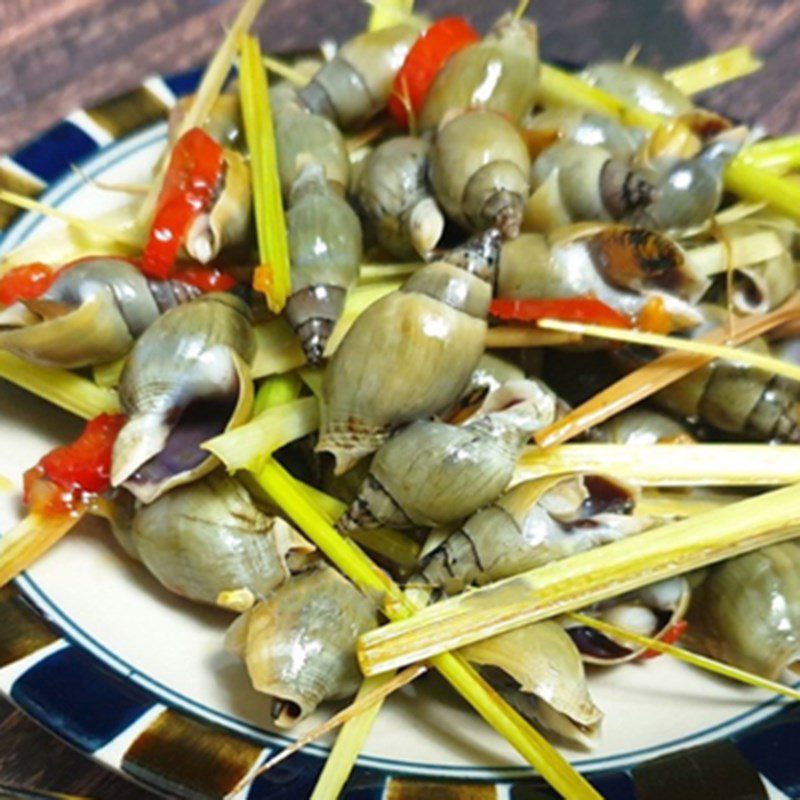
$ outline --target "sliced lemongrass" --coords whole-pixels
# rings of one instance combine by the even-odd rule
[[[785,685],[672,644],[639,634],[581,613],[574,612],[567,615],[570,620],[594,629],[609,636],[629,641],[634,644],[662,653],[702,669],[748,685],[790,698],[796,701],[800,700],[800,691]]]
[[[252,416],[256,417],[269,409],[289,403],[298,399],[302,390],[303,382],[300,376],[296,372],[279,375],[274,375],[262,381],[256,392]]]
[[[359,278],[359,285],[363,286],[371,283],[375,283],[406,278],[420,269],[427,265],[423,262],[413,262],[409,263],[363,264],[360,269]]]
[[[142,247],[142,239],[126,229],[108,225],[100,219],[84,219],[20,194],[0,189],[0,201],[58,220],[73,228],[79,229],[94,236],[98,236],[113,241],[134,251]]]
[[[302,349],[295,335],[282,319],[276,319],[256,326],[256,352],[251,370],[252,375],[257,378],[289,371],[303,366],[306,362]],[[365,309],[382,297],[402,286],[403,280],[389,280],[357,287],[348,293],[343,313],[329,340],[326,354],[331,355],[355,320]]]
[[[645,489],[637,502],[633,513],[637,516],[671,519],[686,518],[718,509],[732,503],[747,499],[749,495],[726,492],[715,492],[711,490],[668,491],[649,490]]]
[[[4,476],[0,474],[0,491],[5,492],[11,491],[15,487],[11,480]]]
[[[205,442],[202,447],[216,456],[230,472],[245,469],[258,469],[259,465],[274,452],[287,444],[311,433],[319,427],[318,401],[313,396],[285,403],[265,410],[249,422],[224,433]]]
[[[743,153],[744,160],[753,165],[765,169],[793,170],[800,166],[800,135],[793,135],[759,142],[748,147]]]
[[[725,243],[719,242],[692,248],[686,251],[687,258],[694,267],[707,276],[723,273],[730,269],[741,269],[786,254],[786,245],[784,239],[777,233],[771,230],[758,230],[752,233],[729,237]],[[719,229],[725,231],[724,226]],[[754,221],[754,225],[760,224]]]
[[[706,356],[710,359],[719,358],[746,365],[800,382],[800,366],[786,361],[749,350],[737,349],[729,346],[639,331],[614,328],[600,325],[545,319],[538,322],[540,328],[635,344],[676,350],[693,354]]]
[[[388,674],[365,679],[352,703],[271,757],[252,775],[247,777],[246,782],[238,786],[237,790],[286,760],[305,747],[341,726],[368,717],[370,725],[385,699],[391,694],[409,684],[428,670],[427,665],[414,665],[394,675]],[[333,788],[335,778],[333,769],[326,779],[325,775],[328,766],[346,762],[352,766],[369,731],[367,726],[363,738],[356,739],[348,737],[348,741],[344,741],[345,728],[341,733],[327,760],[326,767],[316,784],[315,795],[321,798],[336,798],[350,771],[349,766],[337,789]],[[325,785],[326,791],[321,790]]]
[[[351,710],[361,701],[369,699],[370,703],[345,720],[316,783],[310,800],[326,800],[340,796],[388,693],[402,687],[426,670],[425,665],[416,665],[394,676],[391,673],[364,679]],[[398,687],[395,682],[402,677],[403,681]],[[421,670],[416,675],[412,670]]]
[[[590,109],[622,119],[625,123],[654,129],[662,125],[664,121],[662,117],[629,105],[623,100],[609,93],[590,85],[577,76],[547,64],[542,64],[540,76],[540,100],[544,105],[573,106]]]
[[[368,30],[372,31],[398,24],[404,22],[412,18],[414,7],[414,0],[364,0],[371,8],[368,24]]]
[[[351,156],[363,148],[385,135],[392,130],[396,128],[391,120],[376,123],[361,131],[345,139],[345,145],[348,152]]]
[[[100,252],[106,255],[128,255],[141,248],[133,248],[103,234],[100,229],[121,229],[131,233],[135,214],[131,206],[125,206],[102,215],[92,220],[87,220],[87,226],[79,228],[68,225],[50,230],[34,237],[0,257],[0,276],[15,267],[33,262],[43,262],[53,266],[65,265],[80,258]]]
[[[308,78],[304,73],[285,62],[272,56],[266,55],[262,55],[262,62],[269,71],[299,87],[305,86],[308,82]]]
[[[98,386],[92,381],[66,370],[31,364],[10,353],[0,351],[0,377],[79,417],[90,419],[102,413],[119,413],[119,404],[116,392]]]
[[[600,796],[564,758],[481,678],[475,670],[458,654],[444,653],[433,659],[433,665],[491,726],[511,744],[541,775],[556,791],[575,800],[599,800]],[[385,597],[392,601],[384,609],[391,618],[408,617],[418,609],[417,604],[410,598],[356,546],[340,535],[297,487],[293,478],[274,459],[270,459],[255,478],[258,483],[328,558],[336,566],[368,596],[382,606]]]
[[[85,512],[78,513],[52,514],[45,515],[30,513],[13,528],[0,536],[0,589],[27,569],[74,527],[80,520]]]
[[[760,70],[763,66],[763,61],[754,55],[749,46],[739,46],[680,66],[664,72],[664,77],[674,84],[683,92],[688,95],[696,94],[711,88],[736,80]]]
[[[751,498],[706,513],[658,527],[633,536],[547,565],[434,604],[416,613],[413,617],[375,629],[361,637],[357,648],[363,674],[372,675],[406,666],[528,624],[587,607],[592,604],[765,546],[800,536],[800,485],[796,484]]]
[[[800,220],[800,184],[773,174],[748,162],[744,156],[730,162],[725,172],[725,184],[728,189],[746,200],[768,203],[769,207],[795,220]]]
[[[363,547],[397,565],[405,569],[414,569],[418,564],[420,553],[420,545],[404,533],[387,528],[351,532],[350,537]],[[316,507],[330,524],[334,524],[346,510],[346,505],[339,500],[294,478],[295,485],[301,492],[307,501]]]
[[[323,385],[325,370],[321,367],[313,367],[307,366],[298,370],[298,374],[303,383],[307,386],[320,403],[323,399]]]
[[[266,0],[245,0],[219,47],[209,63],[185,113],[175,133],[176,140],[192,128],[201,126],[209,116],[232,69],[241,38],[248,32],[264,4]],[[168,159],[163,159],[159,170],[139,211],[138,220],[142,226],[148,226],[159,195]]]
[[[517,326],[497,326],[488,329],[486,339],[486,347],[490,349],[522,348],[556,346],[575,343],[581,341],[582,337],[578,334],[562,333],[555,331],[547,331],[537,327]]]
[[[93,177],[89,175],[77,165],[71,163],[70,168],[85,184],[102,191],[134,195],[146,195],[150,189],[150,184],[124,184],[110,183]]]
[[[534,479],[553,474],[580,472],[604,472],[640,486],[678,487],[683,486],[779,486],[800,482],[800,445],[734,444],[657,444],[636,446],[628,444],[569,444],[547,449],[528,447],[518,461],[514,476],[515,481]]]
[[[254,272],[253,286],[265,294],[269,308],[276,314],[283,309],[291,291],[290,266],[286,227],[278,169],[276,144],[270,104],[269,90],[258,40],[253,37],[244,36],[241,45],[240,81],[242,113],[246,137],[250,153],[254,210],[259,250],[260,264]]]
[[[95,365],[92,369],[92,376],[95,384],[101,388],[114,389],[118,386],[121,374],[127,359],[123,357],[105,364]]]
[[[674,351],[667,353],[624,377],[571,411],[555,423],[535,433],[536,442],[544,448],[562,443],[632,406],[702,366],[711,358],[702,354]],[[800,312],[800,293],[796,292],[779,308],[762,315],[754,315],[739,321],[732,335],[722,325],[703,337],[700,341],[714,344],[726,341],[730,345],[741,344],[768,332],[797,317]]]

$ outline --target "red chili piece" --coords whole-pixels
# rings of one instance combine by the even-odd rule
[[[408,128],[409,122],[405,99],[416,114],[421,110],[433,81],[448,59],[455,53],[480,39],[479,35],[463,17],[446,17],[434,23],[412,46],[402,66],[395,77],[387,107],[392,117],[404,128]]]
[[[57,277],[57,271],[42,263],[37,262],[13,268],[0,278],[0,304],[9,305],[20,300],[29,300],[37,298],[49,288]]]
[[[172,278],[194,286],[205,293],[227,291],[237,285],[237,281],[230,275],[218,269],[195,266],[180,267],[173,273]]]
[[[55,449],[43,457],[38,464],[26,472],[24,478],[24,500],[31,509],[40,513],[61,513],[73,511],[95,496],[108,490],[110,486],[110,471],[113,446],[119,431],[126,421],[123,415],[102,414],[87,423],[79,438],[70,444]]]
[[[174,144],[157,205],[151,232],[142,259],[142,271],[151,277],[165,279],[170,275],[189,226],[200,213],[207,209],[213,200],[222,175],[224,164],[222,147],[199,128],[192,128]]]
[[[675,644],[684,634],[689,626],[687,620],[679,620],[667,629],[667,631],[658,639],[663,643],[671,645]],[[660,651],[650,649],[645,651],[639,658],[642,659],[651,659],[663,655]]]
[[[500,298],[492,300],[489,312],[491,316],[504,321],[519,322],[534,322],[547,318],[559,320],[596,324],[621,328],[631,328],[631,322],[626,316],[594,297],[577,297],[575,298],[538,299],[510,299]]]

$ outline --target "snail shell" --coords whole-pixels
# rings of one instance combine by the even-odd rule
[[[507,239],[518,235],[522,219],[523,205],[529,194],[530,160],[526,146],[516,126],[499,114],[486,110],[476,109],[466,111],[443,122],[438,132],[430,153],[430,170],[432,185],[437,199],[450,218],[468,230],[482,230],[496,225]]]
[[[423,131],[435,129],[451,111],[484,107],[498,112],[518,123],[531,110],[538,96],[540,65],[537,28],[532,22],[505,14],[495,24],[483,40],[470,45],[451,56],[436,76],[426,98],[419,120],[419,128]]]
[[[773,680],[779,679],[786,668],[797,665],[800,655],[800,545],[793,541],[768,547],[721,563],[710,568],[704,581],[695,589],[689,612],[686,638],[689,645],[723,661]]]
[[[616,415],[596,429],[604,441],[618,444],[647,445],[662,443],[676,443],[690,442],[695,441],[686,424],[658,410],[644,407],[636,407]]]
[[[378,243],[394,256],[400,259],[410,260],[417,256],[427,259],[441,237],[445,222],[436,202],[428,190],[426,180],[429,146],[427,142],[410,136],[403,136],[391,139],[379,145],[367,158],[359,177],[356,193],[359,205],[374,231]]]
[[[132,347],[136,338],[165,311],[196,296],[197,290],[186,284],[175,281],[150,281],[128,261],[112,258],[87,258],[63,270],[49,289],[36,299],[14,304],[0,314],[0,347],[29,361],[47,366],[74,368],[105,363],[125,355]]]
[[[498,273],[497,296],[513,298],[555,298],[593,296],[624,314],[635,318],[653,297],[660,299],[674,329],[693,328],[704,320],[694,304],[709,286],[709,281],[691,265],[682,249],[671,239],[664,235],[638,228],[610,225],[593,231],[559,239],[545,237],[539,234],[523,234],[503,245]]]
[[[468,661],[479,666],[482,675],[513,707],[527,719],[573,742],[589,747],[596,742],[603,714],[590,698],[584,667],[579,653],[569,636],[557,622],[547,621],[522,627],[465,647],[460,652]]]
[[[241,656],[245,663],[254,688],[274,698],[273,720],[280,728],[290,727],[311,714],[322,701],[349,697],[358,689],[361,677],[356,658],[356,642],[359,636],[377,624],[375,608],[356,588],[327,565],[321,564],[316,569],[295,576],[237,620],[229,631],[226,644],[230,651]]]
[[[655,639],[661,639],[684,617],[688,608],[691,594],[689,584],[684,577],[676,577],[653,584],[635,592],[612,599],[581,611],[589,616],[595,617],[621,628]],[[616,639],[592,628],[568,620],[564,623],[567,631],[580,652],[585,663],[607,666],[611,666],[632,661],[640,657],[648,648],[632,645],[629,641]]]
[[[523,134],[532,133],[541,136],[552,132],[556,141],[587,146],[601,147],[613,157],[622,159],[630,158],[644,141],[644,135],[640,130],[626,126],[614,118],[607,115],[580,109],[568,108],[552,108],[535,114],[527,118],[522,125]]]
[[[318,450],[334,454],[337,474],[345,472],[364,456],[376,450],[398,426],[442,410],[457,399],[484,351],[491,286],[474,274],[445,260],[427,266],[411,276],[401,289],[378,300],[356,319],[328,364],[323,385],[324,400]],[[499,244],[497,231],[487,233],[449,255],[448,260],[470,265],[474,272],[493,272]]]
[[[334,124],[324,117],[309,112],[295,99],[282,104],[275,112],[275,135],[279,174],[284,200],[288,202],[293,185],[308,165],[315,164],[321,167],[327,180],[339,194],[344,194],[349,182],[350,163],[342,134]]]
[[[721,430],[761,440],[800,441],[800,430],[797,417],[798,386],[795,382],[750,366],[722,360],[715,360],[653,395],[653,402],[671,412],[688,418],[698,418]],[[701,335],[717,325],[726,324],[726,311],[716,306],[702,305],[701,309],[708,320],[707,324],[692,332],[693,337]],[[756,339],[743,346],[769,355],[769,348],[763,339]]]
[[[632,105],[652,113],[667,117],[672,117],[693,111],[692,101],[672,83],[657,71],[638,64],[628,64],[620,62],[601,62],[589,66],[581,74],[581,78],[588,83],[612,94]]]
[[[139,507],[134,513],[127,533],[118,535],[125,545],[168,590],[192,600],[213,605],[224,605],[225,596],[237,597],[239,611],[261,599],[289,579],[292,572],[314,548],[281,518],[268,516],[255,505],[250,494],[234,479],[218,471],[201,480],[167,493],[149,505]]]
[[[416,421],[387,441],[374,455],[369,474],[355,500],[339,524],[345,530],[386,526],[397,528],[444,525],[466,518],[478,508],[494,500],[508,485],[522,449],[532,433],[555,420],[555,399],[551,393],[532,381],[517,381],[505,385],[487,397],[482,409],[464,425],[453,425],[437,421]]]
[[[509,490],[490,506],[475,513],[441,545],[422,560],[418,574],[410,581],[440,588],[448,594],[454,594],[474,583],[483,585],[640,532],[648,525],[647,521],[629,516],[636,499],[632,489],[609,477],[589,474],[578,474],[526,481]]]
[[[340,129],[349,130],[361,125],[385,107],[391,92],[392,84],[412,45],[419,36],[419,28],[408,24],[399,24],[358,35],[343,45],[334,58],[322,67],[299,93],[299,97],[309,110],[326,117],[337,124]]]
[[[119,393],[121,406],[128,419],[118,436],[113,450],[111,480],[114,487],[123,484],[141,501],[149,504],[171,488],[196,480],[214,469],[217,460],[199,448],[204,441],[247,419],[251,408],[253,391],[248,365],[254,356],[255,344],[248,306],[231,294],[213,293],[202,296],[163,315],[138,340],[128,358],[120,379]]]
[[[251,194],[250,171],[242,155],[232,150],[225,150],[223,156],[225,166],[222,184],[210,208],[196,217],[187,232],[184,245],[187,253],[194,259],[204,264],[213,260],[225,246],[242,243],[246,238],[249,228],[251,212]]]
[[[309,362],[313,365],[320,364],[329,337],[343,310],[347,291],[357,281],[362,255],[362,234],[359,219],[346,200],[332,189],[319,165],[309,165],[294,183],[286,219],[291,271],[292,292],[286,304],[286,317],[298,335]]]

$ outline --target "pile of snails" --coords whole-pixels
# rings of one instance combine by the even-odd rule
[[[291,290],[283,314],[311,366],[323,369],[319,431],[276,453],[298,477],[337,497],[347,507],[336,525],[343,534],[392,528],[422,545],[414,570],[381,562],[401,583],[428,589],[433,600],[642,532],[662,521],[636,512],[640,490],[603,474],[562,475],[519,482],[516,465],[535,432],[553,423],[575,403],[654,356],[652,350],[593,343],[487,352],[492,300],[596,299],[634,322],[656,305],[670,332],[694,338],[726,320],[725,293],[691,258],[692,248],[713,240],[714,216],[734,202],[724,194],[723,172],[748,135],[723,118],[703,112],[663,76],[635,63],[589,65],[584,79],[676,124],[656,134],[602,114],[541,103],[538,31],[531,21],[506,14],[483,36],[452,55],[437,73],[409,132],[389,123],[385,112],[398,72],[422,31],[409,22],[356,35],[329,60],[297,64],[304,86],[281,80],[270,92],[291,270]],[[94,256],[67,266],[42,296],[12,303],[0,312],[0,347],[34,364],[78,370],[124,359],[117,393],[126,419],[112,453],[113,530],[121,546],[171,592],[236,613],[226,644],[243,661],[255,689],[272,697],[275,725],[292,726],[325,701],[352,697],[360,683],[355,640],[381,621],[375,608],[275,508],[222,468],[203,443],[251,419],[257,384],[252,375],[259,324],[273,317],[248,283],[256,263],[248,157],[238,96],[221,94],[201,127],[224,151],[225,170],[210,202],[185,233],[181,258],[218,267],[238,280],[232,290],[206,293],[178,279],[149,279],[128,259]],[[788,542],[597,605],[585,612],[657,639],[686,617],[690,646],[772,678],[800,659],[800,544]],[[687,440],[800,441],[800,385],[749,366],[718,359],[585,435],[593,441],[629,443]],[[524,716],[558,736],[586,745],[596,736],[603,713],[591,699],[584,663],[608,667],[638,659],[643,650],[559,618],[472,645],[463,653]],[[780,304],[798,285],[793,233],[785,227],[785,253],[734,274],[735,314],[761,313]],[[331,353],[329,346],[364,263],[414,266],[404,283],[358,314]],[[784,341],[756,340],[747,346],[796,360],[791,334]],[[378,124],[380,135],[354,151],[350,144],[367,126]],[[742,224],[772,226],[768,213],[755,208]],[[186,108],[174,110],[173,130]]]

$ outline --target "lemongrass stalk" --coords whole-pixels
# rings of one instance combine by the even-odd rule
[[[192,128],[202,126],[211,113],[214,105],[231,71],[241,37],[249,31],[266,0],[245,0],[219,48],[208,65],[187,110],[177,129],[175,139],[179,138]],[[138,215],[139,223],[143,226],[148,225],[155,207],[169,159],[164,159],[158,173],[154,179],[149,193],[143,202]]]
[[[83,511],[78,514],[54,514],[42,515],[30,513],[13,528],[0,536],[0,589],[27,569],[76,525],[83,516]]]
[[[359,530],[349,534],[352,539],[363,547],[404,569],[411,570],[418,566],[420,554],[420,545],[404,533],[388,528],[380,528],[369,530]],[[339,500],[294,478],[294,485],[303,495],[307,502],[313,505],[325,518],[329,524],[334,524],[346,510],[346,505]]]
[[[437,603],[415,614],[413,619],[395,622],[365,634],[359,641],[359,660],[364,674],[371,675],[401,667],[527,625],[632,591],[644,586],[800,535],[800,485],[795,484],[706,513],[646,531],[636,536],[585,552]]]
[[[403,22],[413,15],[414,0],[366,0],[371,7],[368,23],[368,30],[373,31]]]
[[[95,384],[101,388],[114,389],[118,386],[122,371],[126,362],[126,356],[104,364],[96,365],[92,368],[92,376]]]
[[[688,95],[696,94],[711,88],[736,80],[760,70],[763,66],[763,61],[754,55],[749,46],[739,46],[674,68],[665,72],[664,77],[674,84],[683,92]]]
[[[667,353],[624,377],[571,411],[555,423],[535,433],[536,442],[544,448],[560,444],[645,399],[659,390],[673,383],[708,362],[710,357],[700,354],[674,351]],[[699,340],[714,344],[725,341],[731,345],[741,344],[797,318],[800,311],[800,293],[796,292],[779,308],[762,315],[753,315],[739,322],[732,334],[723,326],[717,328]]]
[[[687,260],[699,271],[707,276],[711,276],[731,270],[740,269],[786,254],[786,245],[783,239],[773,230],[759,230],[752,233],[734,236],[724,241],[692,248],[686,251]]]
[[[653,517],[665,519],[674,518],[685,518],[712,511],[735,502],[747,499],[748,495],[719,492],[697,490],[685,492],[645,490],[637,501],[634,511],[635,516]]]
[[[508,349],[537,347],[558,346],[580,342],[582,338],[580,335],[543,330],[535,327],[517,326],[496,326],[488,329],[486,339],[486,347],[490,349]]]
[[[367,264],[361,265],[359,276],[359,285],[362,286],[369,283],[378,283],[393,280],[404,279],[425,266],[425,262],[413,262],[409,263]]]
[[[603,472],[641,486],[679,487],[684,486],[779,486],[800,482],[800,445],[775,446],[763,444],[658,444],[634,446],[629,444],[568,444],[544,450],[536,447],[527,448],[519,460],[514,475],[515,481],[576,472]]]
[[[298,372],[299,376],[303,383],[308,387],[319,402],[323,402],[323,386],[325,370],[321,367],[312,367],[308,366],[301,368]]]
[[[743,198],[752,201],[766,202],[770,207],[794,220],[800,220],[800,185],[775,175],[748,162],[745,157],[734,159],[725,170],[725,182],[726,188]]]
[[[745,160],[755,166],[765,169],[778,169],[787,170],[794,169],[800,166],[800,135],[792,135],[768,140],[751,145],[742,153]]]
[[[544,104],[571,105],[594,110],[618,117],[625,123],[654,129],[663,123],[663,118],[632,106],[611,94],[585,83],[580,78],[545,64],[541,72],[540,95]],[[725,186],[730,191],[749,201],[766,203],[772,208],[795,220],[800,220],[800,186],[748,163],[746,153],[734,159],[725,170]]]
[[[303,366],[306,362],[302,349],[295,335],[282,319],[277,319],[256,326],[256,352],[250,373],[256,378],[286,372]],[[331,355],[355,320],[365,309],[382,297],[399,288],[402,284],[402,280],[390,280],[358,287],[349,292],[343,313],[330,337],[326,351],[326,355]]]
[[[654,129],[663,124],[664,118],[641,109],[631,106],[621,99],[608,92],[589,85],[579,77],[547,64],[542,64],[540,76],[540,100],[544,105],[575,106],[596,111],[617,117],[627,124]]]
[[[387,673],[382,675],[364,679],[356,697],[355,705],[364,700],[374,697],[370,704],[359,711],[345,722],[335,741],[309,800],[328,800],[332,798],[340,797],[343,789],[376,719],[382,707],[385,696],[375,697],[377,692],[390,688],[397,676]]]
[[[30,211],[58,220],[69,226],[90,234],[115,242],[134,252],[142,247],[142,238],[121,227],[107,225],[102,219],[87,219],[79,217],[31,198],[6,190],[0,189],[0,201]]]
[[[308,397],[281,404],[265,410],[249,422],[224,433],[205,442],[202,447],[217,457],[230,472],[245,469],[258,469],[259,465],[274,452],[289,443],[305,436],[317,429],[319,425],[318,403],[315,397]]]
[[[269,55],[262,55],[262,63],[269,71],[299,87],[303,87],[307,84],[309,79],[304,73],[281,60]]]
[[[270,310],[278,314],[283,308],[291,292],[290,267],[286,227],[278,169],[276,144],[270,104],[269,89],[263,65],[260,46],[256,38],[242,37],[240,72],[242,114],[247,142],[250,151],[254,209],[259,250],[260,264],[255,271],[253,281],[254,288],[265,293]]]
[[[747,671],[721,662],[711,658],[659,640],[639,634],[581,613],[573,612],[567,617],[580,624],[594,629],[608,636],[629,641],[635,645],[659,652],[691,665],[736,681],[777,694],[785,696],[796,701],[800,700],[800,691],[793,688]]]
[[[128,255],[139,249],[110,238],[101,232],[109,229],[126,231],[130,235],[133,230],[131,226],[135,215],[133,208],[128,205],[86,221],[87,225],[79,228],[68,225],[54,229],[30,239],[4,255],[0,264],[0,276],[9,270],[21,265],[37,261],[60,266],[91,254],[101,252],[105,255]]]
[[[93,382],[74,373],[61,369],[41,366],[29,363],[10,353],[0,351],[0,377],[7,380],[61,408],[84,419],[90,419],[102,413],[119,413],[119,404],[116,392],[99,387]]]
[[[458,654],[444,653],[433,659],[433,665],[491,726],[511,744],[542,776],[550,785],[564,796],[576,800],[599,800],[600,796],[562,756],[484,681],[472,667]],[[359,549],[340,535],[295,487],[293,480],[274,460],[269,460],[256,479],[275,501],[337,567],[366,594],[381,605],[385,596],[394,601],[385,609],[394,618],[411,615],[416,609],[415,605],[385,573],[381,570]]]
[[[282,375],[275,375],[268,378],[261,383],[256,393],[253,409],[253,416],[256,417],[269,409],[289,403],[298,399],[302,390],[303,382],[297,373],[292,372]]]
[[[305,747],[338,727],[343,726],[331,751],[310,800],[323,800],[338,797],[383,702],[389,694],[403,687],[427,671],[426,665],[416,665],[396,675],[383,675],[365,679],[356,695],[354,702],[270,758],[255,772],[245,777],[230,794],[235,795],[255,780]]]
[[[746,365],[800,382],[800,366],[786,361],[749,350],[744,350],[722,345],[671,336],[666,336],[634,330],[627,330],[592,324],[569,322],[551,319],[545,319],[538,322],[540,328],[629,343],[669,349],[706,356],[710,359],[719,358]]]

